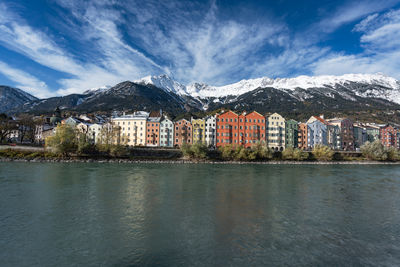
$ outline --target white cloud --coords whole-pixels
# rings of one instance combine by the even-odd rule
[[[82,45],[81,51],[69,49],[47,31],[34,28],[23,19],[10,11],[4,4],[0,4],[0,42],[9,48],[49,68],[68,74],[65,78],[59,80],[58,94],[80,93],[88,89],[115,84],[124,80],[134,80],[144,76],[166,73],[183,83],[198,81],[218,85],[229,83],[245,78],[254,78],[262,76],[292,76],[300,74],[342,74],[350,72],[382,72],[399,77],[398,53],[399,31],[398,11],[391,11],[384,14],[377,13],[393,5],[396,1],[354,1],[339,8],[328,17],[310,27],[309,31],[293,34],[284,22],[265,18],[259,18],[243,20],[221,17],[216,2],[206,3],[173,1],[133,1],[128,5],[118,0],[106,1],[55,0],[64,8],[61,13],[55,15],[60,21],[52,25],[70,38]],[[318,45],[322,38],[342,25],[362,19],[352,31],[363,34],[359,42],[366,51],[357,55],[348,55],[344,53],[333,53],[329,47]]]
[[[10,80],[14,81],[17,84],[18,88],[22,89],[31,94],[39,98],[45,98],[55,94],[51,92],[45,82],[41,81],[35,77],[23,71],[14,68],[10,66],[4,62],[0,61],[0,72]]]
[[[378,0],[367,0],[361,1],[355,0],[357,1],[351,1],[334,11],[332,16],[328,16],[319,23],[318,26],[322,31],[327,32],[332,32],[341,26],[360,19],[370,14],[382,11],[393,6],[399,2],[398,0],[388,0],[384,1]]]
[[[366,18],[354,27],[354,30],[362,33],[360,40],[365,52],[354,55],[347,55],[343,53],[335,54],[331,54],[327,57],[321,59],[312,65],[315,74],[331,74],[340,75],[348,73],[371,73],[382,72],[398,79],[400,79],[400,16],[400,10],[393,10],[383,14],[370,16]]]

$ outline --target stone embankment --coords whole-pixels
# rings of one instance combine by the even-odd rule
[[[0,162],[12,162],[55,163],[109,163],[142,164],[225,164],[223,165],[232,164],[241,165],[245,164],[262,165],[383,165],[400,165],[400,162],[372,161],[366,161],[368,160],[360,161],[280,161],[276,160],[266,161],[218,161],[196,160],[187,160],[183,159],[173,160],[156,160],[142,159],[138,160],[122,159],[81,159],[75,158],[65,159],[61,158],[49,159],[42,159],[40,158],[30,159],[0,158]]]

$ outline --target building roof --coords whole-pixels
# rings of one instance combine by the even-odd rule
[[[326,125],[333,125],[331,124],[322,118],[318,116],[313,116],[306,122],[308,123],[312,123],[314,121],[318,121]],[[311,122],[307,122],[310,121],[312,119],[315,119]]]
[[[161,110],[159,111],[151,111],[149,115],[149,117],[161,117],[162,115],[162,111]]]

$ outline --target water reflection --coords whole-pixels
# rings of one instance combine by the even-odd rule
[[[129,266],[141,266],[236,265],[396,265],[400,265],[399,226],[400,167],[391,166],[333,166],[191,165],[45,164],[0,163],[0,256],[8,266],[35,265],[39,266],[102,265]]]

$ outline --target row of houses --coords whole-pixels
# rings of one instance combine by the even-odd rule
[[[288,147],[310,150],[317,145],[326,145],[335,150],[342,150],[351,151],[361,147],[367,141],[381,140],[384,145],[399,148],[400,133],[397,128],[390,125],[384,125],[353,123],[349,118],[342,118],[324,119],[323,115],[310,117],[307,122],[298,122],[291,119],[287,120],[277,112],[265,117],[257,111],[237,113],[229,110],[208,117],[188,120],[183,119],[172,121],[158,112],[135,112],[134,114],[115,117],[112,120],[113,125],[120,128],[121,140],[132,146],[143,146],[178,147],[184,144],[202,143],[212,147],[219,147],[227,145],[250,147],[259,142],[265,142],[272,150],[281,151]]]
[[[173,121],[163,114],[161,110],[153,112],[138,111],[131,114],[125,114],[114,116],[108,120],[87,120],[81,117],[77,118],[72,117],[61,120],[61,124],[67,124],[75,127],[81,132],[86,134],[93,143],[97,143],[101,132],[104,127],[115,129],[118,142],[131,146],[164,147],[179,147],[186,144],[202,143],[210,147],[219,147],[227,145],[250,147],[255,144],[261,142],[277,152],[289,147],[310,150],[317,145],[326,145],[335,150],[353,151],[358,149],[367,141],[372,142],[380,139],[383,145],[399,149],[400,139],[400,132],[396,127],[389,125],[354,123],[349,118],[341,118],[325,119],[323,115],[310,117],[306,122],[298,122],[292,119],[287,120],[277,112],[265,117],[257,111],[237,113],[229,110],[201,118],[182,119]],[[44,138],[44,131],[42,131],[42,141]]]

